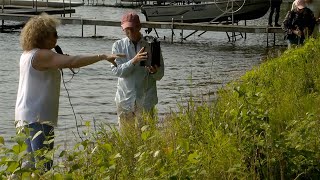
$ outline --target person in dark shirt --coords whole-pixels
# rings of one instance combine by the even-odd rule
[[[274,12],[275,14],[275,19],[274,23],[275,22],[274,26],[276,27],[280,27],[282,25],[278,24],[280,11],[280,7],[282,3],[282,0],[271,0],[270,8],[270,12],[268,22],[268,26],[272,27],[272,21]]]
[[[296,0],[296,8],[288,12],[283,23],[283,28],[285,31],[286,35],[285,37],[288,41],[288,48],[290,48],[293,44],[297,45],[301,45],[305,42],[303,41],[312,34],[314,27],[316,23],[316,20],[312,11],[308,8],[307,8],[304,0]]]

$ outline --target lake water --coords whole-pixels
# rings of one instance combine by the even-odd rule
[[[190,94],[207,99],[219,88],[223,87],[226,83],[236,79],[247,71],[260,64],[270,52],[266,47],[266,34],[248,34],[246,39],[239,39],[234,43],[229,42],[225,32],[208,32],[199,37],[195,34],[182,44],[178,43],[181,30],[175,30],[175,39],[176,43],[162,42],[162,48],[165,65],[165,75],[162,80],[158,82],[158,95],[159,99],[158,108],[160,118],[173,109],[177,108],[177,103],[184,102]],[[94,119],[97,123],[116,123],[117,119],[114,99],[116,88],[117,78],[111,74],[110,64],[106,62],[99,63],[81,68],[71,81],[66,83],[79,125],[83,121],[89,121],[93,124]],[[3,136],[8,144],[12,143],[11,138],[15,135],[14,120],[14,109],[18,84],[19,58],[22,52],[19,42],[19,32],[13,33],[0,33],[0,52],[1,56],[0,77],[0,118],[1,122],[0,131],[0,136]],[[94,31],[94,26],[84,26],[84,38],[81,38],[81,26],[71,25],[61,25],[58,30],[59,37],[58,42],[64,52],[71,55],[82,54],[91,54],[110,53],[113,42],[118,39],[124,37],[120,27],[97,27],[97,35],[101,38],[92,38]],[[65,88],[61,84],[61,92],[58,127],[56,129],[56,143],[68,148],[68,144],[73,144],[77,139],[76,123]],[[75,8],[76,12],[73,16],[110,20],[120,20],[123,13],[130,10],[137,11],[140,15],[142,22],[144,18],[138,9],[126,9],[107,7],[84,6]],[[171,37],[170,30],[157,30],[160,37]],[[268,20],[264,17],[258,20],[247,22],[254,24],[266,24]],[[70,80],[71,76],[68,70],[64,70],[64,81]],[[275,44],[285,44],[280,34]],[[275,51],[282,48],[277,46]],[[185,35],[191,32],[185,31]],[[153,31],[150,35],[156,35]]]

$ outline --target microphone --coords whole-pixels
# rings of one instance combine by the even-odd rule
[[[58,45],[57,44],[54,48],[56,52],[56,53],[61,54],[63,54],[63,52],[60,46]],[[73,72],[71,73],[76,74],[72,68],[68,68]]]
[[[59,45],[56,45],[54,48],[57,53],[59,54],[63,54],[63,52]]]

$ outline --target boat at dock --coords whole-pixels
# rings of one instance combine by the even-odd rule
[[[169,3],[164,3],[160,1],[155,5],[145,5],[141,6],[141,11],[145,16],[147,21],[166,22],[176,21],[181,22],[181,21],[190,23],[201,22],[214,22],[229,21],[236,22],[242,20],[248,20],[257,19],[263,16],[267,13],[270,6],[270,0],[217,0],[207,1],[207,2],[199,1],[195,2],[191,2],[185,1],[178,3],[176,1]]]
[[[0,0],[0,5],[9,6],[23,6],[42,7],[46,7],[57,8],[72,7],[76,7],[84,5],[84,3],[83,2],[67,0],[63,1],[59,1],[43,0],[2,0],[1,2]]]

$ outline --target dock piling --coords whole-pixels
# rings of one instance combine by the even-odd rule
[[[37,1],[38,0],[34,1],[36,2],[35,6],[36,14],[38,11],[37,6],[38,8]]]
[[[244,21],[244,25],[246,26],[247,25],[247,21],[245,19]],[[245,33],[245,40],[247,37],[247,33]]]
[[[63,17],[65,17],[65,0],[63,0]]]
[[[2,20],[1,32],[2,31],[4,30],[4,20]],[[2,13],[4,13],[4,0],[2,0],[2,4],[3,2],[2,7]]]
[[[83,39],[84,35],[84,30],[83,19],[81,17],[81,30],[82,28],[81,33],[82,33],[81,36]]]
[[[184,40],[183,35],[183,28],[181,28],[181,35],[180,33],[181,39],[181,43],[180,41],[181,45],[183,42],[183,38]],[[183,23],[183,16],[181,16],[181,23]]]
[[[172,17],[171,30],[171,34],[172,32],[171,37],[171,44],[173,44],[174,28],[174,20]]]
[[[268,26],[266,30],[267,42],[267,48],[269,45],[269,41],[268,43],[269,39],[269,28]]]
[[[69,0],[69,4],[70,16],[70,18],[72,14],[71,11],[71,0]]]
[[[95,22],[94,27],[94,37],[98,36],[97,35],[97,26]],[[96,20],[96,17],[95,18]]]

